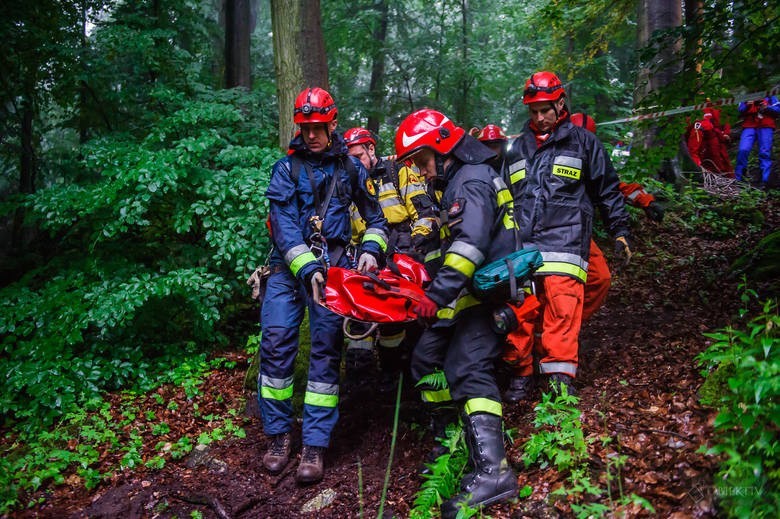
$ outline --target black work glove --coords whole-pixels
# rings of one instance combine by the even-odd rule
[[[628,236],[621,236],[616,238],[615,245],[615,255],[620,266],[623,267],[627,266],[630,262],[632,255],[633,255],[629,241]]]
[[[647,217],[652,220],[656,222],[662,222],[664,215],[664,210],[662,206],[658,203],[654,201],[649,204],[644,210]]]

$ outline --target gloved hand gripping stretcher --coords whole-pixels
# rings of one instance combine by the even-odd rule
[[[422,265],[408,256],[396,252],[386,268],[377,273],[361,273],[355,270],[333,267],[328,269],[324,300],[320,303],[331,311],[344,318],[343,330],[347,337],[358,340],[372,334],[379,324],[408,322],[416,320],[417,316],[412,310],[414,304],[424,296],[424,285],[429,282],[430,278]],[[357,335],[351,333],[350,328],[352,322],[358,322],[370,325],[368,331]]]

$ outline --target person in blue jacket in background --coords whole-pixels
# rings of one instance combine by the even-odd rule
[[[328,266],[349,267],[349,260],[343,253],[351,238],[350,205],[354,202],[367,225],[358,257],[358,270],[365,272],[377,269],[383,263],[387,240],[387,224],[368,173],[359,160],[350,156],[342,136],[337,131],[337,107],[331,95],[320,87],[305,88],[295,100],[294,119],[301,132],[290,142],[288,155],[275,163],[266,195],[269,202],[269,217],[273,246],[270,261],[272,272],[268,280],[261,316],[262,330],[258,395],[265,435],[270,436],[270,444],[263,458],[264,467],[273,474],[279,473],[288,465],[292,452],[293,408],[292,404],[294,363],[299,349],[299,328],[307,306],[309,311],[311,346],[307,386],[304,398],[301,457],[295,480],[302,484],[321,481],[324,471],[324,451],[329,445],[331,433],[338,419],[340,362],[343,343],[342,319],[319,304],[324,296],[324,286]]]

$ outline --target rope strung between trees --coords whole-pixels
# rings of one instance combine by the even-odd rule
[[[598,123],[597,126],[601,126],[643,120],[654,119],[676,114],[699,110],[710,107],[734,105],[739,103],[745,101],[767,97],[780,93],[780,83],[768,91],[743,94],[727,98],[722,98],[715,101],[709,101],[693,105],[657,112],[650,113]]]

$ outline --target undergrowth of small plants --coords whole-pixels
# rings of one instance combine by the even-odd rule
[[[117,399],[94,397],[64,415],[54,427],[18,431],[6,430],[0,444],[0,515],[21,507],[34,506],[39,498],[25,499],[41,489],[66,483],[83,485],[90,490],[119,471],[146,469],[162,469],[169,461],[184,458],[197,444],[208,444],[231,437],[244,437],[243,420],[239,409],[229,407],[217,394],[216,399],[224,412],[203,411],[215,395],[204,395],[202,384],[206,376],[214,369],[235,369],[236,362],[223,357],[207,359],[204,353],[184,360],[160,382],[168,382],[167,387],[160,385],[151,391],[130,390],[120,393]],[[186,412],[195,418],[198,431],[175,437],[165,417]]]
[[[701,403],[717,408],[718,412],[714,422],[715,435],[713,441],[701,447],[701,451],[721,459],[713,484],[714,492],[720,511],[728,517],[778,517],[780,513],[780,397],[780,319],[777,299],[764,300],[753,313],[747,309],[757,304],[757,293],[743,284],[740,286],[742,307],[736,324],[704,335],[712,341],[707,350],[698,355],[697,360],[706,379],[700,391]]]
[[[552,467],[565,477],[563,484],[551,492],[550,499],[569,504],[573,516],[579,518],[600,517],[610,514],[620,516],[630,507],[634,509],[641,508],[650,513],[655,512],[651,504],[643,497],[624,491],[622,469],[629,457],[620,453],[619,443],[609,433],[606,420],[604,434],[597,439],[587,440],[582,429],[581,412],[578,408],[579,398],[569,394],[565,385],[561,385],[558,391],[550,391],[542,394],[541,402],[535,407],[534,425],[536,430],[525,443],[523,461],[527,467],[537,465],[542,468]],[[604,473],[600,474],[590,465],[588,445],[599,440],[604,451]]]

